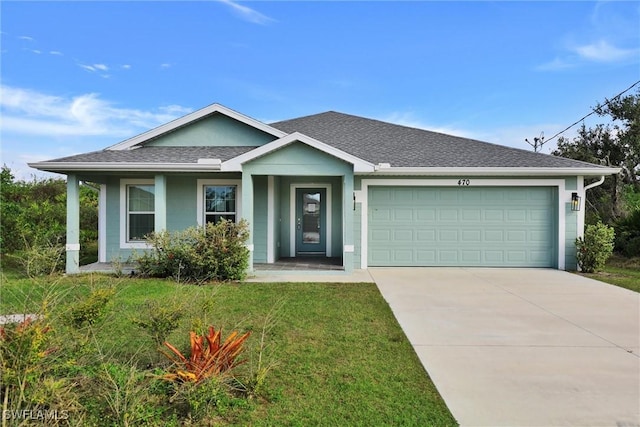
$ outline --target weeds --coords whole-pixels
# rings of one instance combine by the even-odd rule
[[[186,312],[185,302],[174,299],[171,300],[162,302],[156,301],[146,301],[137,311],[139,314],[131,319],[131,322],[146,332],[154,341],[159,348],[166,341],[169,334],[178,328],[180,321]]]

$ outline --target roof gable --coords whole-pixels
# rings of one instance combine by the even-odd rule
[[[250,151],[227,161],[222,164],[222,171],[238,171],[242,170],[242,165],[246,163],[280,149],[295,142],[300,142],[329,155],[353,165],[355,172],[374,172],[374,165],[359,158],[315,139],[298,132],[295,132],[284,137]]]
[[[286,133],[261,122],[232,110],[219,104],[211,105],[114,145],[105,150],[125,150],[147,145],[156,146],[256,146],[286,135]],[[212,130],[216,134],[211,134]]]

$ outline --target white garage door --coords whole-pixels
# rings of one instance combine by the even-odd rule
[[[368,265],[373,266],[476,266],[499,267],[557,267],[557,237],[556,190],[551,187],[386,187],[370,186],[368,197]]]

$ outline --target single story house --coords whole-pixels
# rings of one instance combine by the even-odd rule
[[[67,273],[79,272],[79,182],[87,181],[99,184],[99,262],[128,258],[133,250],[147,247],[143,238],[147,233],[164,229],[177,230],[223,218],[237,221],[244,217],[250,226],[250,265],[275,262],[281,258],[318,256],[340,258],[345,272],[376,266],[458,266],[576,268],[575,238],[583,234],[584,218],[585,178],[599,178],[597,185],[617,169],[379,121],[331,111],[270,124],[266,124],[218,104],[214,104],[100,151],[29,164],[33,168],[67,175]]]

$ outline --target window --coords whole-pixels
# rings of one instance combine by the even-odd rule
[[[155,202],[154,185],[146,184],[137,184],[133,185],[127,185],[127,242],[139,242],[143,241],[145,236],[154,231],[155,215],[154,216]]]
[[[237,196],[237,186],[233,185],[204,185],[203,189],[204,193],[204,215],[205,223],[216,223],[223,219],[236,222],[237,214],[236,204]]]
[[[216,223],[222,219],[238,222],[241,218],[242,212],[241,202],[242,198],[241,189],[241,180],[235,179],[197,179],[197,223],[202,226],[210,222]]]

